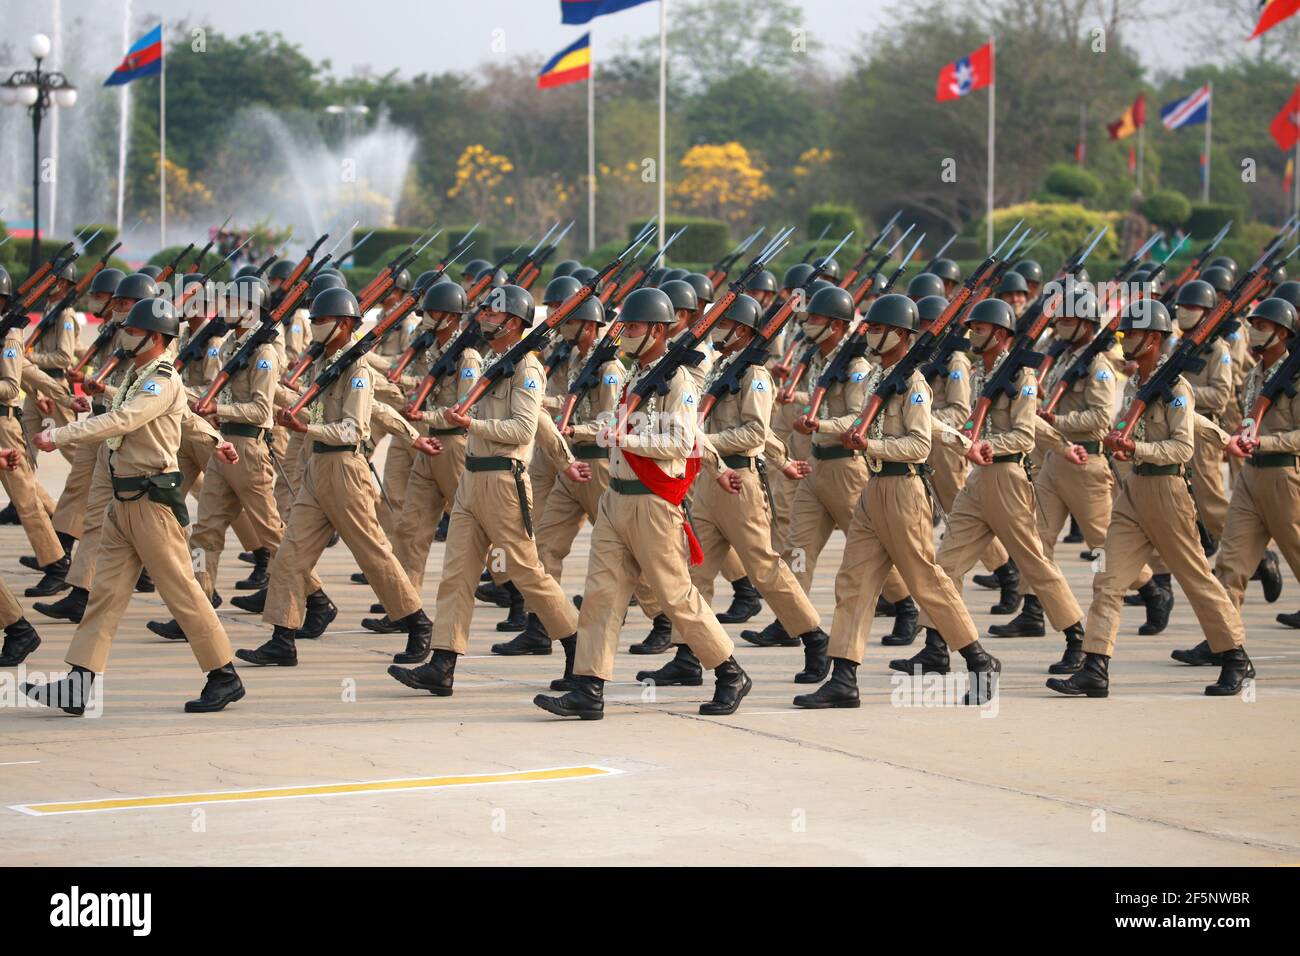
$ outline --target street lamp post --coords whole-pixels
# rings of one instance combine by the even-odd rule
[[[51,53],[51,39],[43,34],[34,34],[29,43],[29,51],[35,59],[35,70],[15,71],[0,87],[0,103],[26,107],[32,119],[33,137],[33,173],[32,188],[33,232],[30,253],[30,269],[34,272],[40,264],[40,160],[39,139],[42,120],[52,106],[71,108],[77,101],[77,90],[61,72],[42,71],[41,64]]]

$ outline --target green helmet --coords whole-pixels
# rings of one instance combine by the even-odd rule
[[[604,305],[597,296],[588,296],[571,312],[565,318],[565,322],[575,321],[592,322],[598,325],[604,325],[606,321],[606,314]]]
[[[62,280],[72,283],[76,282],[78,276],[78,272],[75,261],[67,261],[61,265],[56,274],[56,278]],[[161,268],[157,267],[151,267],[157,269],[157,272],[161,272]],[[157,273],[154,273],[155,277]]]
[[[890,293],[879,297],[870,307],[864,321],[869,324],[889,326],[911,331],[917,331],[919,320],[918,304],[906,295]]]
[[[832,285],[815,292],[808,301],[807,313],[846,322],[852,322],[854,317],[854,309],[853,296],[846,290]]]
[[[999,295],[1015,293],[1028,293],[1028,285],[1024,276],[1017,271],[1008,271],[1002,278],[997,287],[994,294]]]
[[[746,292],[770,292],[774,293],[779,292],[775,275],[770,270],[764,269],[753,276],[749,281],[746,288]]]
[[[1279,263],[1268,273],[1268,281],[1277,284],[1286,281],[1287,277],[1287,273],[1285,263]]]
[[[551,279],[545,289],[543,296],[543,303],[548,306],[558,305],[582,288],[582,283],[571,275],[562,275]]]
[[[1232,273],[1224,266],[1212,266],[1202,271],[1199,278],[1213,287],[1219,293],[1226,294],[1231,291],[1234,282]]]
[[[1130,303],[1123,313],[1119,327],[1121,332],[1138,331],[1154,331],[1168,333],[1173,331],[1173,323],[1166,307],[1156,299],[1146,298]]]
[[[289,278],[295,268],[295,264],[292,260],[286,259],[278,259],[272,263],[265,274],[269,281],[283,281]]]
[[[227,286],[227,300],[234,299],[241,305],[246,304],[255,310],[263,310],[269,301],[271,294],[268,284],[260,276],[246,275],[235,279],[233,283]]]
[[[1163,282],[1161,276],[1157,275],[1152,279],[1152,269],[1144,268],[1140,268],[1134,270],[1129,277],[1129,282],[1144,285],[1150,284],[1151,294],[1158,295],[1163,291]]]
[[[306,295],[307,304],[310,308],[317,295],[328,289],[345,289],[346,287],[341,278],[323,271],[312,280]]]
[[[679,268],[669,268],[661,278],[661,286],[663,282],[684,279],[689,273],[687,270]]]
[[[807,263],[796,263],[787,270],[782,281],[782,287],[787,290],[802,287],[815,268]]]
[[[961,282],[961,273],[960,268],[954,260],[946,258],[939,258],[934,261],[929,270],[932,273],[940,277],[944,282]]]
[[[1013,271],[1021,275],[1027,283],[1036,283],[1041,284],[1043,280],[1043,270],[1041,264],[1035,260],[1023,259],[1016,263],[1013,267]]]
[[[1235,260],[1228,256],[1218,256],[1210,261],[1208,268],[1222,268],[1228,271],[1234,278],[1238,270],[1238,265]]]
[[[525,327],[532,326],[535,315],[535,303],[531,293],[517,285],[507,284],[491,290],[485,302],[485,309],[510,315],[521,319]]]
[[[239,268],[233,277],[236,279],[255,274],[258,267],[252,263],[247,263]],[[146,265],[145,269],[150,268]]]
[[[566,259],[558,263],[553,271],[552,278],[562,277],[571,275],[576,269],[580,268],[582,264],[577,260],[573,259]]]
[[[468,261],[462,271],[462,275],[476,280],[484,270],[491,268],[492,264],[486,260],[479,258]]]
[[[409,271],[404,268],[398,272],[394,278],[393,287],[404,293],[410,291],[412,284],[412,277]]]
[[[808,291],[813,295],[824,289],[828,289],[838,288],[836,284],[825,278],[819,278],[813,281]]]
[[[335,277],[342,283],[341,287],[346,288],[348,284],[346,275],[339,269],[332,267],[327,267],[319,271],[318,275],[331,275]]]
[[[923,298],[931,296],[943,296],[945,291],[943,281],[940,277],[931,273],[922,272],[916,275],[908,283],[906,295],[914,301],[918,301]]]
[[[762,308],[756,300],[747,294],[742,293],[737,295],[732,303],[723,314],[723,318],[728,319],[752,329],[757,329],[762,317]]]
[[[158,332],[173,339],[179,335],[179,324],[172,303],[164,298],[146,298],[138,301],[132,306],[123,324],[123,328],[139,330],[145,332]]]
[[[8,296],[12,295],[12,278],[6,269],[0,264],[0,296]],[[112,270],[106,269],[101,271],[101,275],[105,272],[117,272],[120,279],[121,275],[120,270]]]
[[[121,270],[114,268],[104,268],[98,272],[92,280],[88,290],[89,294],[105,294],[112,296],[124,275]],[[11,291],[8,273],[0,269],[4,273],[0,277],[0,295],[9,295]]]
[[[114,297],[139,300],[150,299],[158,297],[159,291],[158,285],[151,276],[143,273],[133,273],[122,278],[113,293]]]
[[[420,307],[424,313],[445,312],[460,314],[466,313],[469,308],[465,290],[460,284],[444,277],[442,281],[437,281],[427,287]]]
[[[1261,318],[1287,329],[1293,336],[1297,330],[1297,309],[1290,301],[1276,297],[1271,297],[1258,303],[1250,313],[1249,319]]]
[[[695,287],[690,283],[684,280],[669,280],[660,285],[659,289],[667,296],[674,310],[683,309],[693,312],[697,311],[699,304]]]
[[[620,319],[624,324],[638,322],[661,324],[673,324],[676,320],[673,303],[666,291],[644,287],[633,291],[625,298],[621,306]]]
[[[989,297],[979,302],[971,309],[966,318],[964,324],[969,325],[978,322],[982,322],[1011,331],[1014,330],[1015,317],[1010,305],[1000,299]]]
[[[1209,283],[1199,279],[1194,279],[1183,284],[1178,290],[1175,301],[1175,305],[1194,307],[1208,310],[1214,307],[1217,301],[1215,289]]]
[[[1284,299],[1300,310],[1300,283],[1294,280],[1290,280],[1280,284],[1273,292],[1272,297]]]
[[[1069,318],[1088,322],[1095,325],[1100,323],[1101,316],[1095,295],[1087,288],[1076,285],[1071,288],[1070,294],[1066,295],[1062,312],[1058,314],[1056,318]]]
[[[310,319],[346,317],[359,319],[361,316],[358,302],[355,296],[345,288],[336,286],[322,290],[312,301],[309,314]]]
[[[585,284],[596,277],[598,274],[597,270],[587,266],[580,266],[571,273],[572,277],[576,279],[579,283]]]
[[[923,298],[916,302],[918,313],[918,322],[932,322],[938,319],[948,305],[948,300],[941,295],[932,295]]]
[[[645,284],[651,287],[658,287],[664,280],[665,276],[669,270],[663,267],[656,267],[648,276]]]
[[[838,262],[834,259],[826,256],[815,259],[813,264],[814,268],[823,267],[822,275],[834,280],[838,280],[841,276],[841,271]]]
[[[700,273],[690,273],[683,279],[695,289],[697,300],[702,305],[711,303],[714,298],[714,287],[712,281],[706,276]]]

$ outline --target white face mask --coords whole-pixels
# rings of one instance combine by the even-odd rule
[[[987,335],[979,339],[971,338],[970,343],[971,350],[977,354],[982,354],[988,350],[995,344],[996,338],[996,333],[990,331]]]
[[[337,323],[314,322],[311,327],[311,336],[312,342],[316,343],[323,344],[333,337],[334,332],[337,330]]]
[[[1274,329],[1261,330],[1252,325],[1248,330],[1248,340],[1251,351],[1260,354],[1276,341],[1277,333]]]
[[[480,320],[479,325],[485,340],[491,341],[499,337],[504,332],[506,320],[498,321],[494,320],[490,321],[486,320]]]
[[[896,347],[901,338],[901,333],[895,329],[890,329],[882,332],[868,331],[866,337],[869,351],[873,354],[879,356],[887,353]]]
[[[812,344],[817,344],[825,340],[831,334],[831,324],[828,322],[820,324],[805,324],[805,340]]]
[[[1126,359],[1133,360],[1137,358],[1139,354],[1145,350],[1146,346],[1146,336],[1142,333],[1131,333],[1125,339],[1122,345],[1122,350]]]
[[[572,344],[576,344],[581,335],[582,329],[582,324],[575,322],[566,322],[561,325],[560,332],[561,337],[566,341]]]
[[[629,358],[635,359],[643,349],[650,339],[650,335],[634,336],[625,336],[620,336],[618,349],[621,353]]]
[[[128,330],[122,330],[120,334],[121,336],[123,347],[129,351],[133,352],[141,346],[145,340],[145,335],[136,333]]]
[[[1204,310],[1196,307],[1178,306],[1176,313],[1176,320],[1180,329],[1184,331],[1192,331],[1199,323],[1204,314]]]

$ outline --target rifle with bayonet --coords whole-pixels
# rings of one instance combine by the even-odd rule
[[[862,273],[862,268],[875,250],[893,228],[902,212],[900,208],[880,230],[867,246],[854,264],[844,275],[838,285],[842,288],[849,289],[857,282]],[[878,267],[883,264],[883,259]]]
[[[817,239],[812,242],[802,258],[800,260],[800,264],[807,264],[818,246],[828,233],[831,225],[828,221]]]
[[[47,308],[45,312],[27,339],[24,345],[24,354],[30,354],[40,339],[53,325],[64,310],[73,306],[87,290],[97,274],[104,269],[113,253],[121,246],[119,241],[108,249],[75,285],[66,292],[58,302]]]
[[[372,305],[384,297],[399,273],[423,251],[442,231],[433,232],[433,225],[397,255],[357,294],[358,300],[368,299]],[[420,246],[420,244],[430,232],[434,233]],[[477,227],[477,223],[470,229],[471,234]],[[419,244],[419,251],[411,252]],[[369,309],[362,309],[362,315]]]
[[[947,250],[957,238],[958,234],[954,232],[949,238],[936,252],[921,272],[932,273],[935,266]]]
[[[727,276],[730,270],[760,236],[764,230],[764,227],[760,227],[738,244],[731,252],[721,258],[705,273],[715,287],[720,286]]]
[[[65,253],[47,263],[39,280],[29,285],[25,293],[19,292],[0,321],[0,340],[12,329],[24,327],[29,323],[28,311],[48,293],[63,268],[77,259],[81,254],[74,250]],[[63,249],[70,249],[73,243],[67,243]]]
[[[556,251],[560,242],[565,238],[574,225],[572,220],[557,237],[542,251],[542,246],[550,235],[558,226],[558,222],[552,227],[529,255],[528,259],[524,262],[516,272],[515,284],[519,285],[524,288],[529,288],[541,273],[542,265],[546,259]]]
[[[195,272],[201,269],[203,261],[214,245],[221,233],[229,222],[232,216],[228,216],[226,220],[218,227],[213,235],[191,263],[190,271]]]
[[[357,252],[374,234],[375,230],[373,228],[363,237],[352,245],[349,250],[340,256],[335,262],[336,268],[341,268],[343,264]]]
[[[614,287],[610,296],[602,299],[607,305],[612,297],[615,307],[634,289],[639,287],[663,258],[668,247],[688,228],[683,226],[666,241],[663,246],[644,264],[636,263],[635,259],[631,259],[620,275],[608,283]],[[631,273],[625,280],[622,276],[631,269]]]
[[[1160,300],[1167,308],[1174,303],[1178,290],[1188,282],[1198,278],[1205,264],[1215,249],[1226,236],[1232,225],[1231,219],[1221,229],[1201,250],[1192,260],[1175,281],[1168,285]]]
[[[207,310],[213,312],[179,352],[172,364],[177,371],[181,371],[191,362],[201,360],[206,353],[210,342],[226,334],[230,327],[225,318],[216,315],[214,310]],[[220,267],[231,259],[250,241],[251,236],[234,249],[224,258],[210,268],[199,280],[189,283],[175,303],[175,309],[178,314],[182,313],[187,302],[202,289],[206,289],[209,282]],[[101,382],[104,375],[111,371],[119,357],[117,352],[95,378]]]

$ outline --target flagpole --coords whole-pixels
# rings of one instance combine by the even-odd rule
[[[166,248],[166,144],[165,140],[166,118],[165,79],[166,74],[165,41],[165,30],[163,21],[160,21],[160,61],[161,65],[160,78],[160,194],[160,248]]]
[[[117,184],[116,226],[118,235],[121,235],[123,227],[128,121],[129,117],[129,83],[122,83],[120,90],[118,175]],[[129,52],[131,41],[130,33],[131,27],[131,0],[124,0],[123,43],[123,57]]]
[[[1145,104],[1143,106],[1143,115],[1141,124],[1138,127],[1138,142],[1136,176],[1136,190],[1140,197],[1142,193],[1142,177],[1144,157]]]
[[[660,0],[660,58],[659,81],[659,142],[657,176],[658,182],[658,216],[659,220],[658,241],[658,249],[663,250],[666,232],[665,201],[666,162],[666,13],[667,0]]]
[[[989,40],[992,80],[989,84],[988,120],[987,135],[987,155],[986,236],[987,250],[991,253],[993,246],[994,178],[995,174],[995,92],[997,68],[994,38],[990,36]]]
[[[589,54],[590,61],[587,86],[587,117],[588,129],[587,133],[588,159],[588,243],[589,251],[595,248],[596,242],[595,209],[596,196],[595,177],[594,116],[594,82],[595,70],[594,57]]]
[[[1207,84],[1209,93],[1207,100],[1207,110],[1205,140],[1205,156],[1201,197],[1203,203],[1209,203],[1210,191],[1211,151],[1212,137],[1213,86],[1212,81]]]

